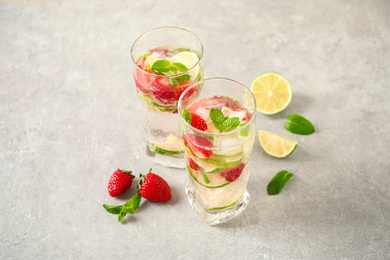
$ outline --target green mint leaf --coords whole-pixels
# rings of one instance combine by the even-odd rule
[[[127,213],[131,214],[135,213],[138,208],[140,204],[141,199],[141,195],[137,192],[137,194],[133,195],[123,206],[123,211],[125,211]]]
[[[219,109],[211,108],[210,113],[210,117],[215,127],[219,130],[220,130],[219,127],[223,122],[225,120],[225,116],[223,114]]]
[[[118,222],[122,222],[124,217],[125,217],[127,213],[123,210],[119,213],[118,220]]]
[[[283,171],[278,172],[269,183],[267,187],[267,191],[268,195],[276,195],[280,193],[289,180],[293,175],[293,174],[285,170],[281,170]]]
[[[218,109],[212,108],[210,111],[210,117],[214,125],[219,131],[223,132],[227,132],[232,130],[236,128],[240,123],[240,121],[238,117],[225,117],[223,113]]]
[[[172,65],[176,70],[184,72],[188,70],[188,68],[183,64],[178,62],[174,62],[173,64],[172,62]]]
[[[169,82],[173,87],[177,87],[176,86],[181,84],[189,80],[192,77],[188,74],[183,74],[183,75],[172,77],[169,78]]]
[[[191,125],[192,121],[192,116],[188,109],[184,109],[181,114],[183,118],[184,118],[187,123]]]
[[[172,66],[170,62],[168,60],[164,59],[160,60],[158,60],[154,62],[151,68],[154,72],[161,74],[171,71]]]
[[[315,131],[314,127],[311,122],[302,116],[297,114],[291,114],[287,116],[287,121],[285,124],[285,129],[286,129],[291,132],[296,134],[307,135],[314,133]]]
[[[223,121],[222,125],[220,125],[220,131],[225,132],[231,131],[232,130],[236,128],[240,123],[240,121],[238,117],[228,117],[230,118],[225,118],[227,119]]]
[[[121,210],[123,209],[123,205],[111,205],[103,204],[103,206],[106,210],[108,212],[112,214],[120,214]]]

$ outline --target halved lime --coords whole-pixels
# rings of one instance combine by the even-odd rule
[[[201,65],[198,63],[200,58],[199,57],[195,52],[189,51],[182,51],[184,52],[180,52],[172,57],[168,59],[171,63],[175,63],[175,62],[183,64],[190,70],[188,73],[191,77],[192,80],[197,81],[201,79]]]
[[[279,74],[270,72],[272,73],[266,73],[259,76],[252,82],[250,88],[254,95],[256,100],[257,106],[257,111],[269,115],[275,114],[285,109],[290,103],[292,98],[292,94],[291,87],[287,79]]]
[[[258,131],[258,136],[261,148],[269,155],[278,158],[285,158],[292,154],[293,152],[296,148],[298,144],[296,141],[281,135],[261,130]]]

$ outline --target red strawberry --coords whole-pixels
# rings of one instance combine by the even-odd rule
[[[131,185],[134,177],[131,173],[133,172],[131,171],[127,171],[119,169],[118,168],[111,176],[108,183],[108,191],[110,196],[115,197],[119,195],[128,189]]]
[[[169,83],[169,79],[162,77],[158,77],[153,83],[151,87],[151,91],[154,96],[156,100],[163,104],[169,104],[175,101],[177,101],[176,97],[176,93],[175,91]]]
[[[225,179],[229,182],[233,182],[239,178],[242,173],[243,169],[244,169],[245,165],[246,164],[242,163],[241,164],[235,167],[220,173],[221,176],[225,177]]]
[[[185,144],[196,157],[201,158],[207,158],[211,156],[212,154],[212,149],[211,149],[213,145],[212,141],[204,137],[188,133],[183,135],[184,144]]]
[[[200,116],[194,113],[191,113],[191,125],[196,128],[200,130],[204,131],[208,129],[207,125],[204,119]]]
[[[188,158],[188,163],[190,168],[194,170],[199,170],[199,166],[196,164],[194,160],[189,157]]]
[[[145,175],[140,174],[140,180],[138,186],[139,194],[146,199],[151,200],[149,201],[165,202],[170,200],[172,196],[171,194],[171,190],[168,184],[163,178],[158,175],[150,172]]]

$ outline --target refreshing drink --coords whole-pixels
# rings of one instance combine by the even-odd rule
[[[191,32],[187,30],[175,27],[161,27],[148,32],[140,36],[135,42],[132,49],[132,57],[134,62],[133,75],[138,96],[142,101],[143,124],[147,135],[149,149],[153,152],[158,163],[174,167],[185,167],[182,159],[184,148],[180,137],[179,124],[179,116],[177,110],[178,101],[180,96],[187,87],[203,78],[202,54],[203,48],[197,36]]]
[[[255,138],[255,102],[252,94],[246,87],[237,82],[222,78],[212,78],[203,81],[184,92],[180,100],[179,109],[181,117],[181,125],[182,137],[185,148],[185,155],[186,166],[189,177],[186,189],[187,195],[193,207],[200,217],[210,224],[216,224],[226,221],[242,212],[248,203],[250,198],[246,188],[250,175],[249,159]]]

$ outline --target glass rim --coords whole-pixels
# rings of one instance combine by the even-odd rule
[[[256,100],[252,92],[248,87],[241,83],[235,80],[225,77],[210,77],[194,83],[192,84],[184,90],[179,99],[178,104],[178,113],[181,121],[185,123],[185,125],[194,131],[203,135],[212,136],[222,136],[229,135],[236,132],[240,131],[249,125],[252,124],[256,117]],[[250,93],[250,96],[253,101],[254,105],[253,112],[251,118],[244,124],[230,131],[226,132],[222,132],[216,133],[203,131],[194,127],[191,125],[183,118],[182,113],[181,105],[183,100],[183,98],[188,91],[193,88],[208,81],[212,81],[213,80],[224,80],[228,81],[233,82],[242,87]],[[247,108],[244,104],[243,105]]]
[[[132,62],[135,67],[140,70],[147,75],[153,75],[154,77],[167,78],[174,76],[179,76],[185,74],[186,74],[201,63],[203,56],[203,54],[204,50],[203,45],[199,37],[193,32],[187,29],[181,27],[175,26],[162,26],[160,27],[156,27],[144,32],[136,38],[132,45],[130,52]],[[171,75],[156,74],[145,71],[138,67],[135,59],[133,53],[134,55],[134,48],[137,43],[143,37],[148,34],[159,30],[163,30],[164,29],[176,29],[192,34],[196,38],[200,45],[200,49],[199,58],[198,62],[195,64],[190,68],[184,72],[179,73]]]

